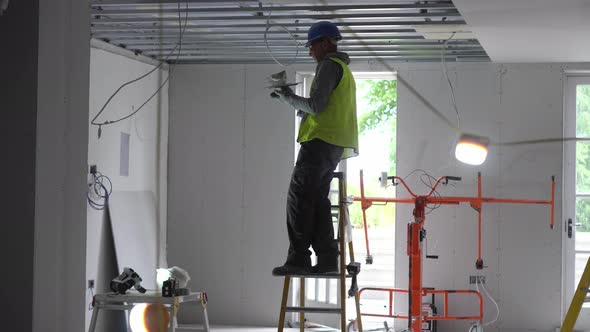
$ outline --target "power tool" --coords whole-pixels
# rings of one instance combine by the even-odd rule
[[[110,284],[110,289],[114,292],[120,294],[125,294],[127,290],[131,289],[133,287],[141,293],[145,293],[146,289],[141,286],[142,278],[131,268],[125,267],[123,272],[117,277],[112,280]]]

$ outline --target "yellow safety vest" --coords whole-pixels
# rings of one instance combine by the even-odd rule
[[[328,58],[341,65],[343,69],[343,75],[338,85],[333,91],[329,97],[326,109],[317,114],[307,114],[307,116],[300,125],[297,142],[301,143],[317,139],[344,148],[342,159],[353,157],[358,155],[358,132],[356,112],[356,88],[354,78],[348,66],[341,60],[337,58]]]

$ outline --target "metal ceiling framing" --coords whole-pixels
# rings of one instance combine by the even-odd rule
[[[308,28],[317,20],[330,20],[339,25],[343,38],[338,49],[348,53],[352,59],[369,60],[380,58],[388,61],[409,62],[440,61],[443,53],[446,61],[489,61],[489,57],[479,43],[470,33],[469,27],[451,1],[445,0],[419,1],[359,1],[355,3],[343,1],[322,1],[298,3],[283,0],[278,2],[251,0],[230,1],[223,0],[90,0],[92,37],[155,59],[180,64],[203,63],[272,63],[274,58],[284,63],[305,63],[313,61],[304,47]]]

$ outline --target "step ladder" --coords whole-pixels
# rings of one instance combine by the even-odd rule
[[[358,288],[356,281],[356,276],[360,270],[360,264],[355,262],[354,257],[353,245],[352,241],[348,242],[348,251],[351,264],[346,265],[345,223],[346,219],[346,190],[343,172],[335,172],[333,177],[338,179],[338,205],[333,205],[332,208],[338,208],[338,240],[340,252],[339,260],[340,266],[339,273],[323,274],[310,274],[292,275],[284,276],[284,282],[278,328],[278,332],[282,332],[284,325],[286,312],[299,312],[300,331],[304,332],[305,313],[323,313],[340,314],[341,331],[347,331],[346,312],[346,301],[347,297],[346,284],[347,277],[352,279],[352,285],[348,293],[350,297],[354,296],[356,308],[358,332],[362,332],[362,327]],[[339,300],[340,306],[336,308],[320,307],[305,307],[305,278],[339,279]],[[287,306],[287,303],[291,278],[300,278],[300,283],[299,306]]]
[[[589,287],[590,285],[590,257],[589,257],[577,288],[575,292],[560,331],[563,332],[572,332],[579,314],[582,306],[584,302],[590,302],[587,298],[588,294],[590,291]]]

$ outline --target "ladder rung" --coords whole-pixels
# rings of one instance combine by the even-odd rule
[[[586,297],[586,299],[585,297],[583,302],[585,303],[589,303],[590,302],[590,298]]]
[[[339,308],[332,308],[312,307],[286,307],[285,310],[287,312],[299,312],[320,313],[332,313],[339,314],[343,311]]]

